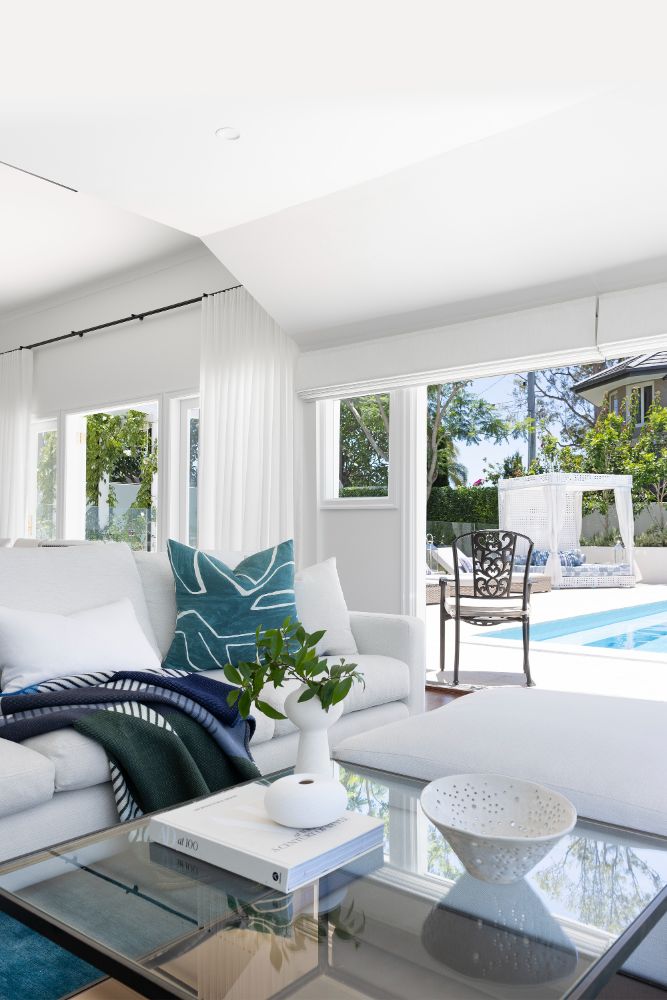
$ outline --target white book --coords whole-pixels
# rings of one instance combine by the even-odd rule
[[[149,839],[247,878],[285,892],[291,892],[343,866],[351,860],[383,844],[383,820],[348,811],[338,820],[328,826],[301,830],[281,826],[270,819],[264,808],[265,783],[253,782],[217,794],[200,801],[176,808],[152,817],[149,823]]]

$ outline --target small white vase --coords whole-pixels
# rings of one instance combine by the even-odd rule
[[[277,780],[270,785],[265,794],[265,808],[270,818],[275,822],[285,826],[300,829],[315,828],[331,824],[343,815],[347,807],[347,794],[343,785],[332,778],[316,774],[305,774],[297,773]]]
[[[328,736],[328,730],[343,714],[343,702],[330,707],[328,711],[324,710],[317,696],[303,702],[297,700],[307,688],[303,684],[286,697],[284,709],[287,716],[299,730],[299,741],[295,769],[295,773],[321,774],[328,777],[332,777],[332,766]]]

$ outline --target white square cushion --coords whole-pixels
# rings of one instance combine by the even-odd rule
[[[498,688],[467,695],[446,706],[348,739],[333,747],[338,760],[427,780],[459,773],[495,772],[545,784],[568,796],[582,817],[667,836],[667,786],[664,779],[665,722],[667,706],[662,702],[525,688]]]
[[[316,647],[318,655],[323,656],[327,654],[357,654],[357,646],[351,630],[350,617],[338,575],[335,556],[324,561],[299,571],[295,575],[295,600],[298,617],[307,632],[311,633],[326,628],[326,632]]]
[[[0,691],[7,693],[54,678],[75,674],[109,670],[160,670],[160,660],[141,628],[128,597],[111,604],[66,615],[29,611],[0,607]]]
[[[21,610],[48,612],[63,615],[112,603],[127,597],[131,602],[137,618],[149,642],[157,649],[157,644],[151,625],[141,581],[129,546],[123,543],[106,543],[56,548],[0,548],[0,605]]]
[[[54,792],[54,780],[55,770],[53,762],[33,750],[8,740],[0,739],[0,817],[20,812],[50,800]]]

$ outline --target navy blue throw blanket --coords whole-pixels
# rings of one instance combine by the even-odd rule
[[[170,807],[190,798],[211,793],[259,776],[248,746],[255,729],[254,719],[242,720],[236,705],[230,706],[226,699],[231,687],[224,682],[183,671],[169,670],[159,673],[122,671],[57,678],[17,693],[0,696],[0,737],[18,742],[35,735],[71,726],[103,746],[109,759],[112,782],[121,820],[130,819],[149,811]]]

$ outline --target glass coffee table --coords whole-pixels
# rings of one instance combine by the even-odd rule
[[[340,768],[340,777],[348,789],[349,808],[384,819],[385,847],[299,891],[286,896],[147,841],[145,819],[100,832],[0,866],[0,908],[148,997],[214,1000],[267,1000],[289,996],[306,1000],[380,997],[426,999],[593,997],[642,941],[667,909],[667,840],[582,820],[523,881],[513,886],[492,886],[467,875],[446,841],[419,809],[420,782],[384,773]]]

